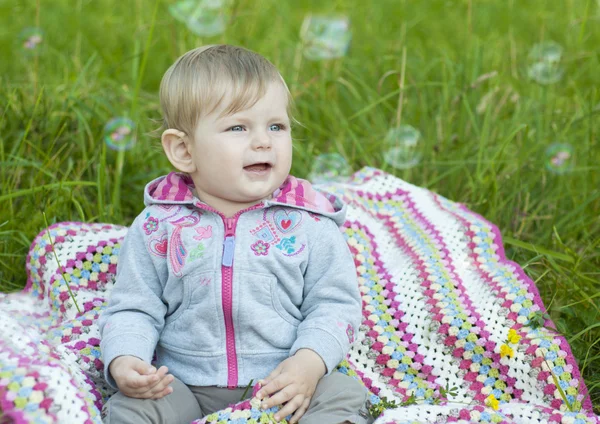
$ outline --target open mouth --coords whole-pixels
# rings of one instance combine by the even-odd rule
[[[244,170],[251,172],[259,173],[263,173],[266,172],[272,168],[272,165],[268,163],[257,163],[244,167]]]

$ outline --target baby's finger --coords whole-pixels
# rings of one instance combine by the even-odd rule
[[[173,381],[175,376],[171,375],[166,375],[161,378],[161,380],[154,385],[145,392],[148,398],[149,398],[153,397],[159,393],[163,392]]]
[[[145,371],[142,369],[135,369],[142,375],[151,375],[157,372],[156,368],[153,366],[149,366]]]
[[[156,371],[155,375],[158,376],[158,379],[155,385],[159,383],[167,374],[168,373],[168,369],[166,366],[162,366]]]
[[[310,404],[310,398],[305,398],[301,406],[297,409],[295,413],[292,417],[290,421],[291,424],[295,424],[298,423],[301,418],[306,412],[307,411]]]
[[[142,393],[148,390],[148,388],[154,385],[158,382],[160,378],[157,374],[145,375],[141,375],[133,372],[126,377],[124,382],[127,389],[131,392]]]
[[[173,388],[169,386],[164,389],[159,393],[154,395],[151,399],[152,399],[156,400],[168,395],[173,392]]]
[[[165,376],[168,372],[168,367],[164,366],[162,366],[157,370],[157,374]]]
[[[292,385],[288,385],[269,398],[262,402],[261,406],[263,409],[267,409],[273,406],[280,405],[286,402],[295,397],[298,393],[297,389]]]
[[[157,369],[153,366],[137,358],[132,358],[131,363],[132,361],[131,368],[136,372],[141,375],[150,375],[155,373]]]
[[[256,396],[259,400],[265,397],[281,390],[285,387],[291,382],[289,377],[285,374],[280,374],[272,380],[267,383],[257,392]]]
[[[121,389],[122,393],[128,396],[136,398],[143,399],[159,398],[163,396],[166,389],[166,394],[171,393],[167,389],[174,379],[173,375],[167,375],[162,377],[157,383],[146,387],[134,389]]]
[[[259,384],[261,388],[256,394],[257,399],[261,399],[269,393],[261,389],[266,386],[270,383],[281,374],[281,366],[277,366],[266,378],[259,380]]]
[[[304,395],[298,394],[285,404],[281,409],[281,410],[275,413],[274,418],[279,421],[291,414],[295,411],[302,406],[304,399]]]

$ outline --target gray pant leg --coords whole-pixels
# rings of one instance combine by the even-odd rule
[[[300,424],[336,424],[348,422],[356,424],[371,424],[374,420],[369,413],[367,404],[368,396],[368,391],[362,384],[353,378],[336,371],[327,376],[322,378],[316,388],[307,411],[300,420]]]
[[[119,392],[112,396],[102,410],[103,422],[106,424],[188,424],[192,421],[202,417],[202,411],[193,394],[187,386],[176,378],[170,385],[173,389],[172,393],[158,400],[146,399],[140,399],[128,397]]]
[[[189,388],[195,397],[196,401],[200,406],[205,416],[215,412],[226,408],[230,405],[240,402],[242,396],[246,390],[246,387],[241,387],[231,390],[227,388],[211,386],[206,387],[196,386],[189,386]],[[252,395],[252,389],[249,388],[245,398],[250,398]]]

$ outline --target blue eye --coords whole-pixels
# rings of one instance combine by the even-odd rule
[[[243,127],[241,125],[238,125],[234,126],[230,128],[229,127],[229,131],[237,132],[242,131],[243,131]]]
[[[270,126],[270,130],[275,131],[281,131],[285,130],[285,126],[282,124],[274,124]]]

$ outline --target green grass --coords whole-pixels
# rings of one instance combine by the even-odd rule
[[[24,2],[3,0],[0,9],[0,291],[16,291],[25,284],[25,257],[32,239],[44,226],[43,210],[51,222],[75,220],[129,224],[141,207],[143,186],[150,179],[171,170],[156,140],[148,136],[159,116],[157,92],[162,74],[178,55],[198,45],[223,42],[242,45],[264,54],[279,67],[297,100],[297,117],[306,127],[295,127],[294,174],[305,178],[316,153],[340,152],[356,170],[365,165],[378,167],[465,204],[498,225],[504,235],[509,258],[521,264],[537,284],[553,320],[571,344],[588,385],[596,411],[600,412],[600,161],[600,4],[591,0],[422,0],[334,1],[236,0],[235,18],[224,35],[201,39],[170,17],[166,1],[130,0],[43,0]],[[342,59],[312,63],[299,56],[299,32],[304,16],[310,12],[347,14],[352,21],[353,39],[348,55]],[[396,124],[403,50],[406,54],[401,121],[421,130],[421,164],[406,170],[389,169],[382,160],[382,141],[388,129]],[[527,55],[534,43],[552,39],[564,47],[565,78],[555,85],[541,86],[527,79]],[[102,139],[103,125],[114,116],[128,116],[138,124],[138,144],[123,154],[107,149]],[[554,142],[569,143],[574,149],[574,167],[568,174],[553,174],[546,169],[545,149]],[[44,30],[43,50],[39,56],[27,56],[15,41],[23,27],[38,26]],[[498,90],[486,109],[478,108],[486,94]],[[479,77],[495,71],[489,79]]]

